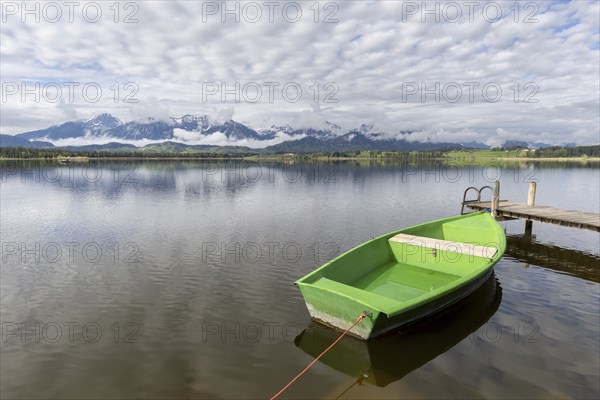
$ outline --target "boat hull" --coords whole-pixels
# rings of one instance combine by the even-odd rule
[[[363,382],[382,387],[391,384],[450,349],[476,331],[496,313],[502,301],[502,290],[493,273],[483,285],[464,299],[438,313],[397,331],[373,340],[366,341],[351,337],[344,337],[320,359],[322,363],[353,378],[360,377]],[[317,357],[338,337],[339,333],[316,322],[311,321],[302,333],[298,335],[294,341],[297,347],[313,357]]]
[[[337,329],[342,329],[345,327],[350,327],[362,313],[362,311],[368,311],[371,313],[368,317],[350,331],[349,335],[365,340],[372,339],[395,330],[419,321],[448,307],[463,299],[479,288],[482,284],[488,280],[494,269],[489,269],[480,276],[463,286],[460,291],[452,292],[435,300],[423,304],[409,311],[389,318],[386,314],[378,312],[374,314],[365,304],[361,305],[363,310],[359,311],[361,307],[355,308],[354,314],[346,313],[347,318],[341,317],[339,312],[332,313],[332,304],[324,304],[318,301],[314,302],[307,300],[305,302],[310,315],[313,320],[330,327]]]

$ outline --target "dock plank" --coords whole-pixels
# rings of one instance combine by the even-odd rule
[[[519,203],[508,200],[500,200],[498,204],[497,215],[502,218],[518,218],[555,224],[594,230],[600,232],[600,214],[588,212],[561,209],[547,206],[530,206],[523,203]],[[475,201],[465,202],[465,206],[472,210],[478,211],[490,209],[492,205],[490,201],[479,202]]]

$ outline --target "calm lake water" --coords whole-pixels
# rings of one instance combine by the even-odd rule
[[[526,201],[529,180],[538,180],[537,204],[599,212],[600,175],[598,165],[578,166],[559,165],[450,168],[437,165],[374,164],[351,162],[335,164],[305,164],[160,161],[58,165],[17,162],[2,162],[0,209],[1,272],[1,398],[157,398],[270,398],[332,341],[332,332],[312,323],[294,281],[329,259],[373,237],[411,225],[458,214],[464,188],[501,181],[502,198]],[[281,397],[286,398],[598,398],[600,394],[600,235],[595,232],[535,223],[532,238],[523,237],[524,221],[502,222],[508,237],[508,251],[495,268],[495,275],[473,296],[433,319],[370,343],[346,338]]]

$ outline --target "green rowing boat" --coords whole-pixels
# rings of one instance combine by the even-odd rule
[[[347,330],[365,310],[369,315],[350,330],[349,334],[364,339],[369,339],[416,321],[437,312],[462,299],[480,287],[491,275],[494,265],[503,255],[506,245],[504,230],[488,213],[480,212],[443,219],[407,228],[375,238],[335,258],[297,281],[312,319],[338,329]]]

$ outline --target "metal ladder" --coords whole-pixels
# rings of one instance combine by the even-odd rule
[[[479,189],[475,187],[469,187],[464,191],[461,210],[461,215],[465,215],[464,209],[465,207],[468,203],[479,202],[481,201],[481,194],[484,189],[488,189],[492,192],[492,196],[495,189],[490,186],[484,186],[480,188]],[[467,200],[467,195],[471,190],[475,191],[477,194],[477,198],[475,199]]]

